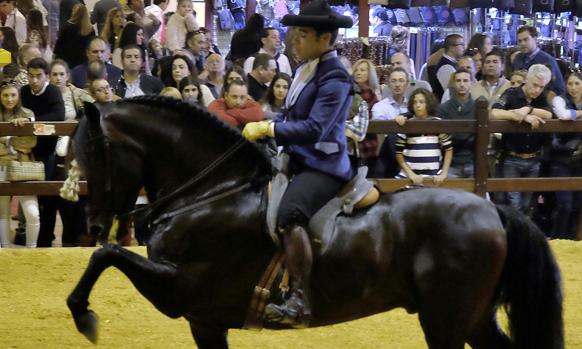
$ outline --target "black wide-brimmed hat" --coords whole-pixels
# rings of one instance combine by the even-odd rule
[[[299,15],[285,15],[283,18],[281,23],[286,26],[309,27],[317,29],[332,30],[340,28],[350,28],[354,25],[351,17],[341,15],[335,12],[325,0],[313,0],[300,10]]]

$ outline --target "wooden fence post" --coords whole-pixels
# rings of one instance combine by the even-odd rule
[[[489,142],[489,108],[488,110],[489,103],[484,97],[480,97],[476,102],[476,112],[477,124],[475,133],[475,157],[474,155],[475,163],[474,162],[475,170],[475,193],[481,197],[485,197],[487,192],[488,166],[488,160],[487,153]]]

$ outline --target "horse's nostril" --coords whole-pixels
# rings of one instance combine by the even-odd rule
[[[103,230],[103,226],[98,224],[94,224],[96,225],[91,225],[89,229],[89,232],[91,236],[98,236]]]

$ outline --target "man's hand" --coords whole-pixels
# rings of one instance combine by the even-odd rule
[[[394,120],[399,126],[403,126],[406,122],[407,118],[402,115],[397,115]]]
[[[533,129],[538,128],[541,124],[545,124],[546,122],[544,119],[539,117],[535,115],[533,115],[529,114],[531,115],[526,115],[523,120],[523,121],[528,123],[531,124],[531,128]]]
[[[251,122],[246,124],[243,130],[242,134],[248,141],[254,142],[259,139],[267,137],[274,137],[274,133],[272,130],[271,121],[261,121],[259,122]]]

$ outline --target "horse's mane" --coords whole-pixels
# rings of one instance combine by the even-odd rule
[[[160,96],[142,96],[122,100],[115,103],[123,103],[136,104],[144,106],[151,107],[166,111],[154,117],[161,117],[170,115],[176,117],[172,119],[182,123],[184,127],[195,128],[205,127],[216,131],[218,137],[227,144],[234,144],[242,139],[245,143],[240,150],[244,154],[249,157],[252,162],[268,173],[271,168],[271,161],[264,147],[245,140],[240,131],[226,124],[205,109],[173,98]],[[167,109],[173,112],[167,114]]]

